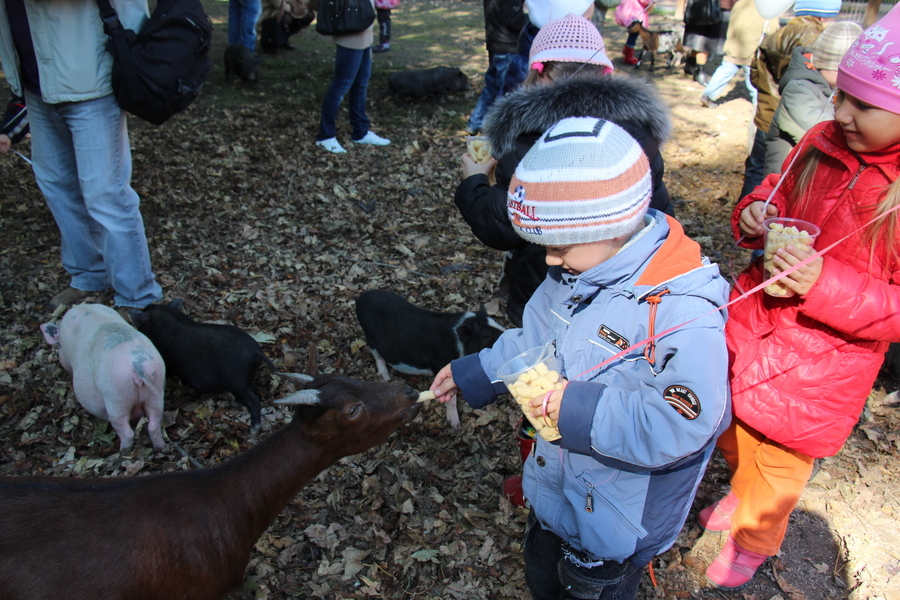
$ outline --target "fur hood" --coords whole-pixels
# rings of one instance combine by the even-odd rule
[[[618,123],[627,121],[644,126],[661,145],[672,136],[672,127],[668,110],[652,84],[630,76],[613,74],[599,77],[574,77],[558,83],[521,88],[497,101],[486,117],[482,133],[490,139],[494,156],[502,156],[514,150],[517,138],[524,133],[542,133],[562,118],[584,116],[602,118]]]

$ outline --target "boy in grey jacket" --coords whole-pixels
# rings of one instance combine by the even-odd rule
[[[539,439],[524,466],[524,495],[531,507],[524,550],[527,583],[536,598],[634,598],[646,563],[673,544],[685,520],[717,437],[729,423],[728,359],[725,345],[723,308],[730,287],[673,218],[648,208],[652,192],[650,165],[638,142],[616,124],[598,118],[565,118],[549,128],[521,161],[511,182],[507,209],[514,227],[523,239],[545,246],[549,273],[525,308],[522,328],[505,331],[492,348],[453,362],[438,373],[431,387],[442,402],[461,392],[471,407],[483,407],[508,390],[496,375],[503,363],[532,348],[552,343],[564,388],[533,397],[526,412],[559,431],[559,440]]]

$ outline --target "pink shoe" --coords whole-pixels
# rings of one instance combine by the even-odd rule
[[[738,589],[750,582],[757,570],[768,557],[742,548],[729,535],[726,543],[716,558],[706,571],[706,578],[715,588],[730,590]]]
[[[731,530],[731,518],[737,507],[740,501],[733,492],[729,492],[727,495],[716,502],[700,511],[698,518],[698,524],[703,528],[708,531],[716,532],[727,531]]]

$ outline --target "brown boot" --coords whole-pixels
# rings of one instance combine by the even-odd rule
[[[92,293],[92,292],[77,289],[72,287],[69,287],[64,290],[52,298],[50,302],[50,307],[55,309],[62,305],[70,305],[84,298]]]

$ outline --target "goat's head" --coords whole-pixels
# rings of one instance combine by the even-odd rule
[[[423,404],[417,402],[419,393],[403,383],[363,382],[337,374],[312,376],[302,384],[303,388],[275,403],[297,405],[293,419],[298,420],[303,429],[306,438],[343,456],[360,453],[386,440],[394,430],[414,419],[420,412]]]

